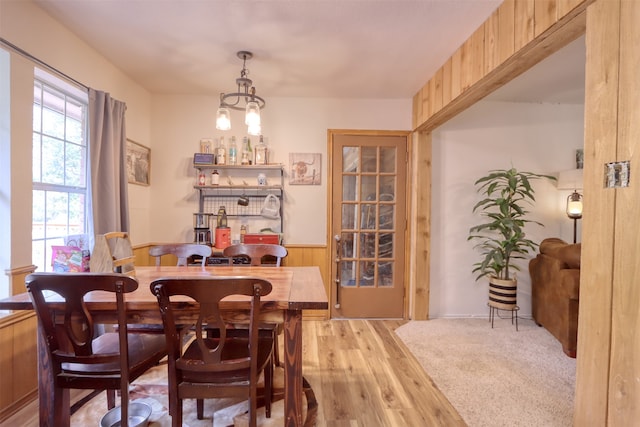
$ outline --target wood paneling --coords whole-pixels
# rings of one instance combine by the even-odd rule
[[[37,320],[34,313],[18,313],[3,317],[0,323],[0,425],[4,425],[3,421],[16,412],[26,404],[36,398],[38,385],[37,376],[37,353],[36,344]]]
[[[611,351],[609,381],[609,403],[608,426],[627,426],[637,424],[640,416],[640,344],[640,260],[637,255],[640,251],[640,223],[637,216],[640,211],[640,182],[637,171],[640,149],[640,123],[638,116],[640,109],[640,54],[638,50],[640,46],[640,1],[621,1],[619,19],[620,49],[618,103],[618,141],[615,161],[629,161],[633,169],[630,175],[631,181],[629,187],[615,190],[615,230],[613,259],[613,287],[611,311]]]
[[[34,313],[22,312],[16,312],[0,316],[0,422],[20,408],[26,402],[34,398],[37,392],[37,357],[36,344],[37,322]],[[10,276],[11,289],[14,294],[26,292],[25,277],[34,271],[37,266],[32,265],[21,268],[12,269],[6,273]]]
[[[432,161],[432,141],[430,133],[423,132],[418,134],[417,143],[413,144],[413,151],[416,158],[415,177],[415,183],[412,196],[414,203],[413,215],[415,219],[412,233],[414,237],[413,248],[414,260],[421,260],[412,264],[411,278],[415,288],[413,293],[412,304],[412,320],[425,320],[429,318],[429,288],[430,266],[428,261],[430,257],[430,227],[431,195]]]
[[[619,10],[616,1],[597,2],[589,7],[587,15],[586,45],[587,51],[585,114],[585,150],[583,235],[590,237],[583,239],[578,337],[576,397],[574,425],[606,425],[611,318],[610,314],[612,297],[614,233],[613,221],[602,220],[614,217],[615,190],[603,188],[603,165],[616,158],[617,129],[619,32],[618,25]],[[586,262],[589,258],[598,262]]]
[[[438,111],[442,108],[443,104],[443,97],[442,86],[443,72],[442,68],[437,71],[435,76],[430,80],[429,84],[430,98],[429,97],[430,105],[429,110],[434,112]]]
[[[535,64],[558,50],[584,33],[586,24],[585,10],[590,1],[562,0],[561,7],[557,0],[548,1],[520,0],[506,0],[487,21],[474,32],[436,73],[425,84],[414,98],[413,125],[414,130],[427,130],[435,128],[496,89],[518,76]],[[440,86],[442,91],[442,107],[439,107]],[[541,31],[538,35],[534,32],[536,28]]]
[[[534,18],[535,20],[534,11],[534,0],[516,0],[514,6],[514,51],[518,51],[528,44],[534,37]]]
[[[442,106],[448,105],[452,99],[452,64],[452,60],[453,59],[449,58],[442,68]]]
[[[1,411],[8,407],[14,402],[12,388],[14,383],[13,372],[13,365],[14,361],[13,346],[14,343],[13,338],[14,327],[0,327],[0,347],[3,351],[0,351],[0,370],[2,374],[0,377],[0,411]],[[0,416],[0,422],[2,419]]]
[[[557,11],[558,17],[561,17],[566,15],[569,13],[576,7],[583,3],[583,0],[558,0],[557,3]]]
[[[498,41],[500,28],[499,21],[499,8],[491,15],[484,25],[484,68],[483,73],[486,74],[498,66],[501,61],[500,58],[499,45]]]
[[[514,32],[515,6],[515,0],[505,0],[497,10],[499,23],[498,38],[495,42],[498,46],[498,51],[499,61],[496,63],[492,63],[493,67],[491,69],[487,69],[487,73],[496,68],[501,63],[506,61],[515,51],[515,36]]]
[[[451,61],[451,78],[449,79],[451,83],[451,87],[450,91],[452,100],[458,97],[462,92],[462,87],[461,83],[462,79],[462,47],[456,50],[450,59]],[[432,115],[425,115],[421,118],[425,121]]]
[[[557,18],[557,0],[547,0],[545,1],[536,1],[534,7],[534,35],[535,37],[539,36],[556,22]]]

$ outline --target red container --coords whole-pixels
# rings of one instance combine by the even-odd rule
[[[244,239],[244,244],[280,244],[280,238],[279,234],[255,233],[251,234],[245,234]]]
[[[215,229],[215,248],[219,249],[223,249],[231,245],[230,232],[230,227],[219,227]]]

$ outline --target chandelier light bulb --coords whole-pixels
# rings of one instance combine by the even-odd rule
[[[248,101],[246,107],[245,124],[249,126],[258,126],[261,124],[260,113],[260,107],[256,101]]]
[[[231,130],[230,112],[228,108],[222,106],[218,108],[216,118],[216,129],[221,130]]]

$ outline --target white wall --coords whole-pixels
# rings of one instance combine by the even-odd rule
[[[327,129],[342,129],[408,130],[411,126],[411,100],[362,100],[291,98],[269,98],[262,114],[263,132],[270,149],[270,162],[287,165],[290,153],[322,153],[322,186],[288,186],[288,171],[285,178],[284,229],[286,244],[326,245],[327,225]],[[219,100],[219,96],[153,95],[152,140],[153,144],[151,176],[152,198],[152,211],[151,220],[153,235],[148,241],[163,242],[193,240],[192,218],[198,208],[197,192],[193,187],[196,180],[196,173],[192,166],[193,153],[198,151],[200,138],[224,138],[227,142],[233,134],[240,143],[247,132],[239,113],[232,115],[232,130],[223,132],[215,130],[215,114]],[[230,222],[233,234],[238,233],[238,223]]]
[[[0,36],[42,61],[87,86],[108,92],[115,98],[127,103],[126,122],[128,137],[147,146],[151,146],[150,133],[150,94],[118,69],[99,53],[33,4],[26,1],[0,1]],[[131,214],[131,237],[134,244],[147,242],[152,233],[148,219],[151,214],[150,207],[151,188],[129,185],[129,199],[132,206]],[[12,240],[17,241],[23,250],[12,250],[11,266],[22,266],[31,264],[31,229],[12,220]],[[31,198],[15,198],[11,201],[13,208],[24,214],[31,211]],[[12,174],[31,176],[30,161],[12,168]],[[12,97],[24,97],[30,105],[33,101],[33,90],[19,92],[12,88]],[[30,147],[30,136],[11,143],[17,146]],[[15,257],[20,254],[26,254],[28,259],[23,256]],[[24,77],[32,79],[32,75]],[[31,155],[27,153],[29,160]]]
[[[513,166],[520,170],[553,175],[560,171],[575,168],[575,150],[583,147],[583,105],[522,104],[481,101],[433,132],[433,177],[430,315],[434,317],[488,316],[487,300],[488,286],[485,278],[476,282],[472,271],[474,263],[481,259],[473,247],[473,242],[466,241],[469,228],[479,222],[480,217],[472,212],[472,208],[479,199],[473,183],[491,169],[507,169]],[[542,222],[545,226],[530,225],[527,229],[528,236],[538,243],[546,237],[560,237],[567,241],[573,240],[573,224],[563,211],[568,191],[558,191],[553,183],[538,180],[534,184],[537,202],[530,210],[532,219]],[[518,276],[518,302],[521,316],[531,317],[531,287],[527,261],[520,264],[522,269]]]

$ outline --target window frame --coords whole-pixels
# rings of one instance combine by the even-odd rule
[[[32,261],[39,271],[52,271],[51,261],[53,245],[65,245],[65,240],[68,235],[86,235],[90,229],[90,165],[88,135],[88,93],[47,72],[36,67],[34,75],[33,119],[32,124],[32,194]],[[49,182],[44,178],[47,172],[43,164],[43,146],[48,141],[63,147],[62,152],[57,152],[62,158],[56,159],[63,164],[62,182]],[[57,196],[61,199],[66,198],[66,215],[61,215],[65,223],[60,225],[61,233],[57,234],[51,227],[47,213],[48,206],[54,199],[49,200],[49,196]],[[51,134],[46,132],[45,114],[47,109],[57,115],[62,115],[63,127],[61,133]],[[70,148],[76,150],[76,156],[80,156],[79,165],[81,171],[75,174],[74,179],[69,183],[74,165],[69,166],[71,157]],[[81,196],[83,213],[78,213],[78,207],[72,207],[72,201],[77,195]],[[68,125],[69,119],[80,123],[80,129],[74,136]],[[81,215],[76,225],[72,226],[71,217]],[[79,111],[71,112],[68,105],[74,105]],[[41,232],[36,231],[37,224],[41,224]],[[42,209],[37,208],[35,204],[40,204]]]

